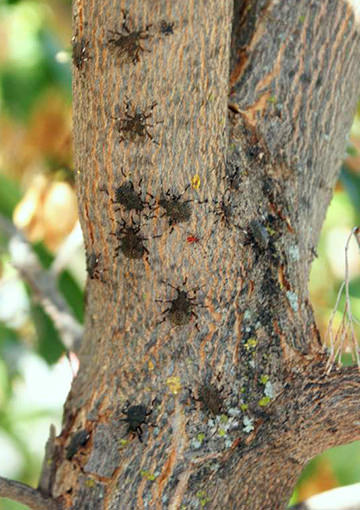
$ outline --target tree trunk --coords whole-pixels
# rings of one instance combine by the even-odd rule
[[[63,428],[52,449],[51,474],[42,480],[42,491],[53,496],[64,509],[271,509],[285,508],[301,470],[311,457],[330,447],[360,438],[358,412],[359,372],[353,367],[326,373],[326,360],[308,297],[307,284],[311,262],[342,157],[359,90],[360,76],[360,30],[349,2],[333,0],[259,1],[201,0],[131,0],[104,2],[80,0],[74,3],[74,138],[80,215],[89,262],[85,335],[80,351],[80,369],[66,403]]]

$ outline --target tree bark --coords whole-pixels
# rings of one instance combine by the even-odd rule
[[[81,367],[65,405],[63,428],[54,445],[48,492],[66,509],[273,509],[285,508],[301,470],[308,460],[328,447],[359,439],[358,398],[360,375],[355,367],[325,373],[326,360],[308,297],[307,282],[317,240],[338,172],[360,87],[360,30],[349,3],[335,0],[258,1],[202,0],[131,0],[104,2],[80,0],[74,3],[74,32],[78,46],[74,69],[74,142],[80,216],[89,262],[85,335],[79,354]],[[120,202],[116,189],[123,184],[137,193],[144,210],[134,210]],[[128,408],[140,404],[149,414],[132,434]],[[124,240],[133,225],[139,225],[136,249],[142,255],[137,260]],[[189,215],[175,219],[174,209],[186,199]]]

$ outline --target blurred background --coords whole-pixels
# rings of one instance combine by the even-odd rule
[[[0,0],[0,105],[1,109],[0,126],[0,448],[0,475],[19,480],[37,486],[45,444],[52,422],[60,432],[62,409],[76,366],[66,358],[62,341],[52,321],[37,300],[32,286],[22,279],[11,263],[13,255],[5,220],[9,220],[26,234],[43,267],[49,270],[58,284],[59,291],[80,323],[83,318],[83,294],[86,275],[84,251],[78,226],[71,139],[71,0],[26,1]],[[352,228],[360,223],[360,102],[344,157],[341,175],[329,210],[313,265],[310,284],[311,296],[321,334],[324,339],[344,275],[345,246]],[[296,488],[292,502],[305,499],[313,494],[338,486],[360,481],[360,442],[328,451],[308,464]],[[353,315],[360,318],[360,257],[359,248],[354,237],[349,244],[348,255],[350,280],[349,289]],[[333,317],[332,327],[335,332],[341,324],[345,303],[343,296]],[[1,498],[0,510],[19,510],[27,507]],[[352,364],[351,346],[344,343],[342,360],[344,364]]]

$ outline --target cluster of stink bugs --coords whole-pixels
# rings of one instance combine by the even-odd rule
[[[210,211],[215,217],[215,222],[228,229],[239,228],[235,223],[235,213],[237,206],[233,206],[230,189],[226,189],[222,196],[218,199],[198,201],[188,196],[190,184],[181,191],[172,189],[162,189],[157,197],[142,190],[143,179],[134,182],[121,167],[122,181],[112,190],[100,189],[106,194],[112,205],[114,213],[119,213],[121,219],[116,219],[116,230],[110,233],[116,240],[114,258],[121,256],[133,261],[149,261],[150,252],[147,246],[149,239],[160,238],[163,234],[146,236],[143,227],[153,218],[164,218],[169,235],[176,229],[180,228],[191,220],[193,204],[209,204]],[[122,11],[123,19],[121,26],[108,31],[106,46],[119,62],[132,66],[138,64],[146,53],[150,53],[151,42],[157,33],[158,40],[165,40],[174,33],[176,23],[162,19],[157,25],[149,24],[135,29],[126,11]],[[160,145],[152,131],[164,121],[156,119],[157,102],[140,106],[126,96],[123,103],[114,106],[113,114],[110,119],[119,144],[127,145],[147,142]],[[206,307],[196,296],[201,287],[188,287],[187,276],[180,285],[162,281],[170,295],[154,301],[166,304],[162,313],[163,317],[158,324],[169,321],[172,327],[183,327],[195,320],[195,326],[199,331],[197,310]],[[126,417],[119,419],[127,424],[127,434],[136,435],[141,443],[143,434],[142,425],[153,425],[147,420],[153,410],[142,404],[132,404],[128,401],[122,411]],[[195,401],[201,403],[202,408],[215,416],[222,412],[224,405],[221,388],[206,381],[198,385],[197,399],[190,388],[190,397]],[[73,41],[73,63],[79,73],[84,73],[91,58],[89,41],[83,36],[77,34]],[[102,255],[93,251],[87,257],[87,269],[90,279],[105,282]],[[75,435],[67,450],[67,456],[70,460],[78,449],[84,446],[90,435],[84,430]],[[187,232],[184,241],[190,246],[200,243],[202,239],[194,233]],[[260,235],[254,225],[252,236],[257,239]]]

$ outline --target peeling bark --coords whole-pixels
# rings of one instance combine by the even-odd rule
[[[331,446],[360,438],[356,405],[360,379],[357,369],[346,369],[326,375],[326,361],[308,297],[307,282],[314,249],[338,171],[359,89],[360,33],[349,4],[336,0],[278,2],[274,1],[186,0],[180,2],[141,0],[105,3],[81,0],[75,2],[74,32],[87,50],[87,60],[74,70],[74,134],[80,216],[88,254],[94,253],[99,277],[88,280],[85,338],[80,353],[80,369],[66,403],[63,430],[55,442],[56,471],[51,493],[64,508],[129,509],[284,509],[303,466],[313,456]],[[140,422],[142,443],[122,419],[124,406],[140,404],[149,410],[149,419]],[[138,210],[116,199],[116,189],[125,183],[137,196]],[[84,429],[89,437],[73,454],[74,436]],[[114,30],[124,39],[115,44]],[[174,205],[163,207],[169,195]]]

